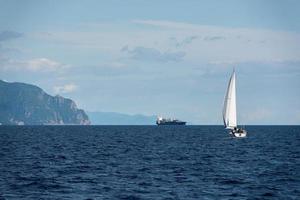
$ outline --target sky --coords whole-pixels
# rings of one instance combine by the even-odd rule
[[[74,100],[80,108],[90,111],[118,112],[129,114],[160,115],[185,120],[193,124],[222,124],[222,109],[225,92],[229,78],[234,67],[237,75],[237,107],[239,124],[300,124],[300,0],[229,0],[225,1],[211,0],[189,0],[185,1],[167,0],[132,0],[88,1],[64,0],[60,1],[34,0],[21,1],[13,0],[0,1],[0,79],[12,82],[23,82],[37,85],[52,95],[61,95]]]

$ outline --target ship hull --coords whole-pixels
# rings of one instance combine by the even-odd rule
[[[160,122],[162,123],[157,123],[158,126],[171,125],[186,125],[186,122]]]

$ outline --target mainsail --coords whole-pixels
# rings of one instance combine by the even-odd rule
[[[223,114],[223,118],[224,124],[227,129],[234,129],[237,125],[236,106],[236,94],[235,75],[235,71],[233,71],[233,72],[230,79],[226,93],[224,101]]]

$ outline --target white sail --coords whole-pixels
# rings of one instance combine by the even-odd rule
[[[233,74],[231,76],[226,93],[224,101],[223,114],[223,118],[224,124],[227,129],[234,129],[237,125],[236,106],[236,92],[235,77],[235,73],[233,70]]]

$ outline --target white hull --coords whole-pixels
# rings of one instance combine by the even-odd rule
[[[235,133],[234,136],[236,137],[243,138],[241,137],[246,137],[248,135],[245,133]]]
[[[234,132],[232,133],[231,131],[230,134],[231,134],[235,137],[242,138],[242,137],[246,137],[247,136],[247,132],[244,130],[236,132]]]

